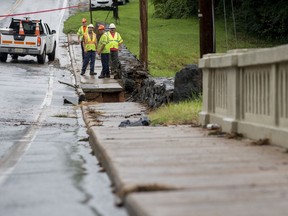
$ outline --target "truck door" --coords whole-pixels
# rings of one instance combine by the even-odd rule
[[[45,22],[44,25],[47,33],[47,37],[46,44],[47,45],[46,49],[46,53],[51,53],[53,49],[53,35],[49,27]]]

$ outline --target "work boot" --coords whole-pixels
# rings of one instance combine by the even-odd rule
[[[101,79],[105,78],[105,76],[101,74],[98,78]]]

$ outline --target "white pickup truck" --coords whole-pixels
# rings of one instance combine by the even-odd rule
[[[40,64],[44,64],[46,59],[47,54],[49,61],[54,61],[55,57],[56,45],[56,37],[55,35],[56,31],[54,30],[51,31],[47,23],[44,23],[40,20],[30,20],[29,18],[19,19],[15,19],[13,17],[9,28],[0,29],[0,62],[6,62],[9,53],[13,59],[17,59],[19,55],[20,56],[30,55],[37,56],[37,62]]]

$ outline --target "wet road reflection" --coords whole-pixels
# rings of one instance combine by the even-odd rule
[[[67,51],[64,45],[60,43],[57,49],[57,57],[61,56],[61,61],[47,62],[43,65],[38,65],[35,57],[25,56],[13,62],[9,55],[7,63],[0,63],[0,179],[0,215],[15,216],[49,216],[61,216],[65,215],[74,216],[84,215],[127,216],[126,210],[115,207],[113,194],[111,193],[110,182],[106,174],[98,172],[100,169],[94,156],[90,154],[91,149],[87,141],[80,141],[87,138],[86,129],[83,122],[80,107],[63,103],[63,96],[70,97],[76,97],[74,89],[58,82],[60,80],[71,84],[73,76],[70,71],[64,68],[69,62]],[[24,0],[14,12],[27,11],[45,7],[45,9],[63,5],[66,1],[54,0],[33,2],[33,8],[30,0]],[[53,22],[53,28],[60,28],[59,20],[64,15],[59,12],[58,16],[40,15],[42,19],[47,18],[48,22]],[[66,37],[59,33],[59,43],[66,42]],[[3,1],[5,6],[9,7],[9,1]],[[9,22],[7,20],[0,20],[1,24]],[[64,66],[60,64],[66,62]]]

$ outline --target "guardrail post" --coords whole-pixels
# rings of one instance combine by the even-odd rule
[[[199,67],[202,67],[202,79],[203,91],[202,100],[203,98],[202,105],[202,110],[199,114],[200,123],[203,127],[204,126],[209,123],[209,112],[211,112],[212,106],[211,104],[212,100],[211,89],[211,75],[210,68],[207,67],[209,63],[209,59],[208,59],[202,58],[204,59],[200,59],[199,63]]]
[[[224,130],[232,132],[237,132],[237,121],[239,120],[240,114],[240,78],[239,69],[235,66],[234,66],[229,69],[229,71],[227,75],[227,116],[223,118],[223,123],[224,123],[223,127]],[[233,56],[235,57],[235,61],[237,62],[237,56]]]
[[[278,88],[276,87],[280,86],[277,84],[277,65],[276,63],[271,65],[271,81],[270,85],[271,93],[271,102],[270,106],[271,114],[273,121],[274,126],[278,126],[279,124],[279,109],[278,92]]]

